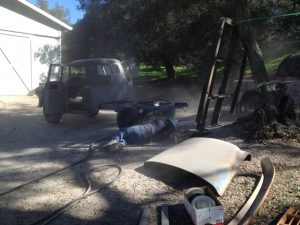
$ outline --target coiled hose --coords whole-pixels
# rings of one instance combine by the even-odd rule
[[[48,224],[55,219],[64,212],[76,204],[81,200],[98,192],[102,190],[120,178],[122,171],[122,167],[118,165],[114,164],[102,164],[104,165],[99,165],[92,168],[85,174],[85,179],[87,184],[87,188],[86,189],[82,195],[74,199],[68,203],[46,216],[30,224],[31,225],[44,225]],[[106,168],[104,167],[109,167],[116,168],[118,171],[116,175],[107,183],[93,190],[92,189],[92,184],[90,179],[89,176],[92,172],[100,168]],[[91,145],[90,144],[88,155],[82,159],[68,166],[50,173],[44,176],[35,179],[20,185],[16,187],[0,193],[0,197],[17,190],[23,187],[41,180],[51,176],[69,168],[73,167],[89,159],[93,153],[93,150]]]
[[[85,178],[86,181],[88,185],[85,191],[81,196],[76,198],[48,215],[35,222],[30,224],[31,225],[44,225],[48,224],[64,212],[76,204],[81,200],[96,193],[105,188],[117,180],[120,176],[122,172],[122,168],[118,165],[112,164],[105,164],[103,165],[99,165],[92,168],[86,173]],[[89,176],[90,173],[99,168],[103,168],[104,167],[113,167],[118,169],[118,173],[117,174],[112,180],[96,189],[92,190],[92,185]]]

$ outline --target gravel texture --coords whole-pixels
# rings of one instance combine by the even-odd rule
[[[193,176],[177,171],[149,170],[142,165],[144,161],[174,145],[171,140],[165,140],[158,142],[153,142],[143,146],[128,146],[122,151],[114,154],[108,153],[99,147],[116,131],[116,114],[111,111],[101,111],[97,117],[93,119],[78,115],[65,115],[62,122],[57,125],[47,124],[42,115],[42,109],[36,107],[38,99],[34,96],[19,97],[11,96],[0,96],[0,178],[0,192],[7,190],[16,186],[64,167],[85,157],[91,143],[95,152],[90,159],[76,166],[13,192],[0,197],[0,225],[30,224],[65,204],[83,193],[86,186],[84,175],[92,166],[109,163],[114,163],[122,166],[123,170],[121,178],[105,189],[81,201],[51,223],[56,225],[95,224],[138,224],[143,208],[151,207],[151,215],[149,225],[160,224],[159,206],[166,203],[171,204],[170,211],[170,218],[171,224],[191,224],[190,220],[182,206],[182,193],[183,189],[195,186],[201,186],[201,182]],[[275,166],[276,176],[272,187],[263,205],[251,223],[256,225],[267,224],[276,224],[281,215],[291,206],[300,206],[300,146],[297,140],[276,140],[248,143],[237,137],[234,128],[224,126],[219,128],[207,127],[211,133],[207,136],[218,138],[234,144],[252,154],[252,160],[242,162],[238,172],[228,187],[224,195],[218,198],[225,207],[225,223],[229,221],[252,193],[261,173],[260,161],[265,157],[269,157]],[[181,101],[187,101],[190,105],[189,110],[178,112],[177,116],[182,124],[193,124],[200,94],[196,87],[183,84],[171,88],[167,86],[163,90],[159,83],[152,86],[143,87],[143,94],[139,98],[145,98],[145,94],[154,93],[153,98],[162,96]],[[110,169],[101,172],[92,173],[93,187],[100,186],[116,174],[116,170]],[[221,118],[221,124],[225,125],[230,123],[236,118],[228,114],[226,109]],[[184,96],[185,90],[190,90]]]

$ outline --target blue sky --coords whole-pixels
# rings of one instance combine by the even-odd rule
[[[79,2],[76,0],[48,0],[49,6],[51,9],[55,4],[57,1],[61,6],[62,4],[65,8],[69,9],[70,13],[71,21],[72,24],[76,23],[77,20],[82,18],[84,13],[83,11],[77,9],[77,5],[79,5]],[[26,0],[36,5],[37,0]]]

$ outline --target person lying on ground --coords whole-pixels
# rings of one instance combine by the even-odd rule
[[[112,138],[108,143],[103,146],[105,148],[109,151],[117,151],[121,150],[128,144],[143,144],[147,143],[156,138],[159,137],[161,138],[171,134],[176,128],[176,119],[170,118],[172,119],[154,119],[153,121],[146,124],[136,125],[120,129]]]

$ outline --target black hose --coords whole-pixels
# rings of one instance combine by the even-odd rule
[[[81,200],[89,196],[94,194],[99,191],[105,188],[117,180],[120,176],[122,172],[122,168],[118,165],[114,164],[102,164],[104,165],[99,165],[92,168],[85,174],[85,179],[88,185],[86,189],[82,195],[74,199],[68,203],[46,216],[30,224],[31,225],[44,225],[48,224],[64,212],[70,208]],[[116,176],[110,181],[94,190],[90,190],[92,189],[92,184],[89,177],[90,173],[97,169],[98,168],[102,168],[105,167],[113,167],[118,169],[118,172]],[[46,178],[67,169],[72,167],[89,159],[93,152],[91,145],[90,144],[88,155],[82,159],[68,166],[50,173],[44,176],[35,179],[25,183],[16,187],[0,193],[0,196],[2,196],[17,190],[23,187],[38,181]]]
[[[76,198],[48,215],[29,225],[44,225],[48,224],[64,212],[76,204],[81,200],[89,196],[94,194],[99,191],[102,190],[117,180],[120,176],[122,172],[122,168],[118,165],[112,164],[106,164],[102,165],[99,165],[92,168],[85,174],[85,178],[88,185],[85,191],[81,196]],[[118,174],[110,181],[94,190],[90,190],[92,189],[92,185],[89,176],[89,174],[93,171],[98,168],[102,168],[104,167],[113,167],[118,169]]]
[[[13,188],[8,190],[1,193],[0,192],[0,197],[7,194],[17,190],[23,187],[38,181],[53,175],[58,173],[62,171],[75,166],[76,165],[81,163],[85,161],[92,155],[93,151],[90,144],[89,149],[89,151],[87,156],[80,160],[68,166],[58,170],[52,172],[48,174],[43,176],[30,181]]]

